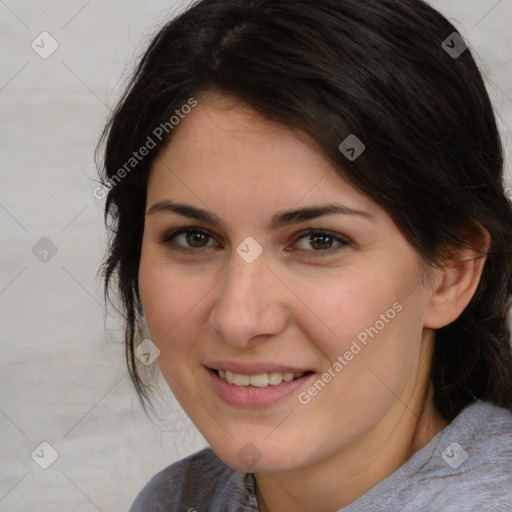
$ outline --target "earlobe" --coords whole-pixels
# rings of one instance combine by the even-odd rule
[[[471,231],[472,236],[468,238],[473,248],[464,248],[458,247],[453,250],[454,258],[446,260],[443,268],[439,270],[437,285],[433,290],[430,303],[424,318],[424,327],[436,329],[446,326],[456,320],[468,305],[476,291],[482,275],[491,241],[488,231],[479,224],[479,229]]]

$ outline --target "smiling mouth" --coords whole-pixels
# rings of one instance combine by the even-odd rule
[[[275,386],[279,385],[283,382],[288,382],[308,376],[314,372],[309,371],[297,373],[285,372],[287,373],[277,372],[272,372],[253,375],[240,374],[220,369],[217,370],[213,369],[213,372],[224,381],[239,387],[253,387],[262,388],[270,386]]]

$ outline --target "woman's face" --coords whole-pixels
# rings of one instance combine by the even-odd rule
[[[313,465],[357,446],[372,450],[398,427],[408,409],[414,409],[426,388],[431,340],[423,323],[433,291],[421,281],[418,257],[386,212],[343,180],[304,135],[267,120],[248,108],[215,96],[207,96],[175,127],[172,139],[154,162],[148,185],[145,226],[139,275],[141,299],[152,340],[161,352],[157,362],[177,400],[217,454],[230,466],[246,471],[276,471]],[[236,383],[228,383],[213,370],[231,370]],[[288,374],[307,372],[303,377],[288,382]],[[326,206],[338,208],[338,212],[320,215]],[[187,205],[177,214],[174,204]]]

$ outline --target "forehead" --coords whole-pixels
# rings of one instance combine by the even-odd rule
[[[314,142],[304,132],[266,119],[246,105],[229,98],[211,95],[202,97],[197,105],[179,124],[173,132],[171,140],[163,149],[154,163],[148,188],[148,194],[152,200],[161,200],[167,194],[197,202],[198,198],[222,204],[228,199],[232,207],[239,207],[261,205],[263,211],[313,202],[343,202],[347,207],[371,209],[374,213],[379,210],[377,205],[349,184],[323,155]]]

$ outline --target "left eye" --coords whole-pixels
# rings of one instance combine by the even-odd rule
[[[307,247],[299,247],[299,250],[303,250],[313,253],[307,256],[317,256],[314,253],[330,253],[339,250],[343,247],[349,245],[349,242],[338,236],[330,232],[316,231],[310,231],[303,234],[297,241],[295,245],[302,241]],[[312,247],[313,251],[309,250],[307,246]],[[337,242],[338,247],[334,246]]]

